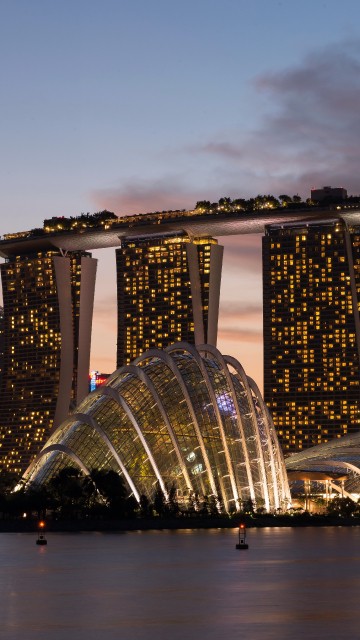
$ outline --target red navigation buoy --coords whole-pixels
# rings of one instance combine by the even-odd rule
[[[44,521],[40,521],[38,524],[38,537],[36,541],[36,544],[39,545],[47,545],[47,541],[45,535],[45,523]]]
[[[237,545],[236,543],[236,549],[248,549],[248,545],[246,542],[246,527],[244,523],[240,523],[239,528],[239,541]]]

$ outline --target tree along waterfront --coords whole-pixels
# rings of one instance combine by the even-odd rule
[[[4,472],[0,473],[0,531],[15,530],[31,530],[35,522],[45,518],[50,528],[76,530],[163,528],[228,527],[237,526],[240,520],[250,526],[296,526],[342,524],[360,525],[360,503],[340,496],[333,498],[327,505],[319,498],[319,513],[309,513],[302,508],[291,509],[286,512],[266,513],[262,506],[256,507],[251,500],[244,501],[239,511],[226,513],[220,496],[202,496],[191,494],[179,504],[175,485],[169,488],[166,496],[159,486],[155,486],[152,498],[142,495],[139,503],[128,492],[123,479],[116,472],[109,470],[96,470],[89,476],[85,476],[72,466],[63,469],[45,485],[32,485],[22,486],[14,475]]]

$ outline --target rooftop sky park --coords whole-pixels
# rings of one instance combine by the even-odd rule
[[[165,211],[118,217],[113,212],[105,211],[92,214],[85,213],[72,217],[54,217],[44,220],[44,226],[21,232],[4,234],[0,242],[0,256],[5,258],[12,255],[36,251],[45,251],[54,248],[61,249],[65,251],[86,250],[121,246],[122,238],[136,238],[167,233],[187,233],[190,237],[221,236],[257,233],[264,234],[267,225],[291,223],[322,221],[329,219],[343,219],[346,224],[360,224],[360,200],[357,196],[326,204],[326,200],[316,203],[309,198],[304,204],[299,197],[280,196],[278,200],[270,195],[263,195],[249,200],[222,198],[216,203],[200,201],[193,210]]]

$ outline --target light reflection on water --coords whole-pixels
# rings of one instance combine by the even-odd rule
[[[236,530],[134,532],[121,534],[48,534],[48,547],[36,547],[34,534],[0,534],[0,636],[2,640],[183,640],[269,639],[284,640],[360,638],[359,610],[360,580],[360,528],[273,528],[248,530],[249,550],[236,551]]]

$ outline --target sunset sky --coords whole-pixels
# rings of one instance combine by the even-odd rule
[[[61,0],[0,0],[1,108],[0,234],[41,226],[45,217],[93,212],[106,208],[120,215],[163,209],[192,208],[199,199],[217,200],[223,196],[247,198],[261,193],[310,195],[311,186],[344,186],[350,194],[360,194],[360,142],[360,3],[356,0],[187,0]],[[261,238],[256,236],[224,238],[225,252],[218,347],[225,353],[238,357],[246,370],[262,387],[262,323]],[[116,318],[114,251],[94,251],[99,260],[91,367],[109,373],[115,368]]]

